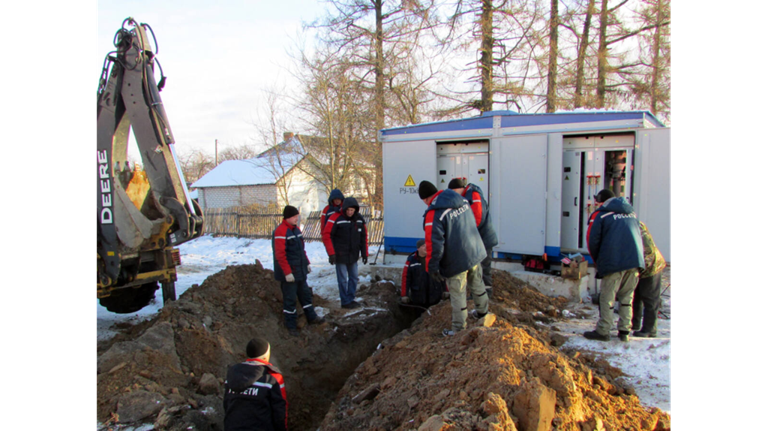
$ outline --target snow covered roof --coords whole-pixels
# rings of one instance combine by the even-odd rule
[[[266,159],[253,158],[255,159],[224,161],[193,184],[192,187],[200,188],[268,184],[274,184],[276,180],[274,173],[268,169],[269,164],[265,163]]]
[[[297,145],[298,140],[294,138],[290,144],[282,143],[262,153],[255,158],[243,160],[234,160],[224,161],[189,187],[195,188],[275,184],[277,180],[296,165],[304,157],[297,152],[287,152]],[[279,163],[277,159],[278,153],[280,157]]]

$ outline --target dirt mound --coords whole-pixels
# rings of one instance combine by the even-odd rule
[[[169,304],[152,320],[130,328],[110,341],[99,345],[97,388],[98,421],[108,424],[155,423],[157,429],[223,429],[223,380],[227,366],[245,360],[244,349],[251,337],[263,336],[272,343],[272,361],[285,375],[292,429],[310,429],[317,426],[340,387],[353,370],[374,351],[379,341],[395,334],[408,324],[401,314],[388,311],[397,308],[393,285],[385,283],[360,287],[358,297],[366,307],[352,311],[342,309],[318,296],[314,297],[314,306],[324,308],[327,323],[309,327],[303,315],[299,317],[300,337],[291,337],[283,325],[281,290],[271,270],[264,270],[258,262],[254,265],[231,266],[189,289],[176,301]]]
[[[383,343],[381,348],[356,369],[342,389],[320,428],[326,430],[366,429],[373,430],[516,430],[661,430],[670,428],[670,416],[657,409],[647,410],[640,404],[631,387],[623,387],[617,370],[575,352],[572,357],[559,352],[543,334],[528,326],[514,324],[501,315],[489,328],[469,318],[467,329],[452,337],[442,337],[441,329],[450,326],[451,314],[450,304],[444,302],[434,307],[410,328]],[[515,300],[505,301],[506,295],[501,294],[491,309],[503,309],[515,301],[536,296],[524,295]],[[494,285],[494,296],[500,286]],[[591,364],[600,365],[593,370]]]
[[[559,320],[567,300],[546,297],[503,271],[495,271],[491,310],[498,318],[491,327],[478,326],[470,318],[470,327],[453,338],[442,338],[441,329],[450,325],[450,304],[445,300],[414,321],[415,309],[399,306],[397,287],[387,281],[361,286],[357,294],[364,307],[356,310],[339,309],[338,303],[315,296],[315,307],[323,307],[327,323],[308,327],[304,317],[299,318],[301,337],[290,337],[283,325],[281,291],[271,272],[258,264],[231,266],[186,291],[176,302],[168,304],[153,320],[124,329],[119,336],[98,345],[98,419],[109,429],[125,424],[154,423],[156,429],[222,430],[223,379],[227,366],[244,360],[243,348],[252,336],[265,336],[272,344],[272,360],[284,373],[289,405],[289,424],[296,430],[333,429],[550,429],[574,430],[623,429],[663,429],[669,426],[668,414],[642,409],[631,388],[621,384],[620,371],[579,352],[562,353],[553,347],[563,342],[540,323]]]

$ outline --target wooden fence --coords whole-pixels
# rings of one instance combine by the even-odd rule
[[[282,213],[277,213],[274,208],[255,209],[251,208],[233,207],[224,209],[220,208],[207,209],[204,211],[205,223],[204,233],[220,236],[234,236],[238,237],[270,239],[273,232],[282,220]],[[360,208],[360,213],[367,222],[369,245],[380,245],[383,241],[383,217],[381,211],[375,211],[366,206]],[[305,241],[322,241],[322,233],[320,229],[320,211],[312,211],[308,217],[301,216],[302,231]]]

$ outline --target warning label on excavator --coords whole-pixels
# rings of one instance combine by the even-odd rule
[[[407,179],[404,185],[406,187],[415,187],[416,185],[411,175],[409,174]]]

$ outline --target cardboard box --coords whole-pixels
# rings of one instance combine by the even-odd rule
[[[561,270],[561,274],[562,278],[571,279],[577,280],[582,278],[587,275],[588,264],[586,260],[579,263],[571,261],[569,265],[562,265]]]

